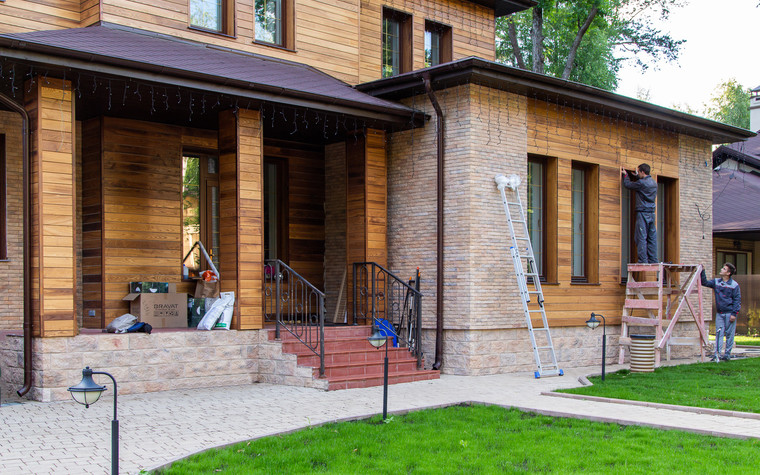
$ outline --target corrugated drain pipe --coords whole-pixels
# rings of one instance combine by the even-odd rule
[[[426,92],[436,113],[437,163],[437,241],[436,298],[436,332],[435,361],[432,368],[439,371],[442,365],[443,335],[443,321],[444,261],[444,160],[444,128],[443,113],[431,85],[429,73],[423,75]]]
[[[23,304],[24,308],[23,323],[24,353],[24,386],[16,392],[19,396],[23,396],[31,389],[32,379],[32,330],[31,307],[31,246],[30,225],[31,221],[30,210],[31,210],[29,193],[30,189],[29,162],[29,116],[25,109],[14,101],[3,94],[0,94],[0,101],[5,105],[22,116],[22,169],[23,235]]]

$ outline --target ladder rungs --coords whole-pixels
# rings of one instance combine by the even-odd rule
[[[551,346],[546,346],[542,347],[537,347],[536,349],[540,350],[544,350],[553,349],[553,347]]]

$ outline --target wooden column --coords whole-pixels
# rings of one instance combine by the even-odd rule
[[[220,185],[220,267],[222,291],[234,291],[236,300],[232,327],[239,330],[263,328],[263,300],[262,296],[263,280],[263,152],[260,113],[256,111],[241,109],[236,113],[226,111],[221,113],[219,119]]]
[[[32,294],[33,332],[34,336],[48,337],[75,336],[78,332],[74,297],[76,293],[75,264],[75,250],[74,246],[76,206],[74,148],[74,106],[70,82],[56,79],[35,77],[32,83],[25,84],[25,105],[30,117],[31,144],[32,232]]]

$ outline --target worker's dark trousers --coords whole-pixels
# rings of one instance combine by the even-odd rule
[[[638,211],[636,218],[636,227],[634,236],[637,248],[638,257],[636,262],[640,263],[655,263],[659,262],[657,255],[656,217],[654,212],[646,212]]]

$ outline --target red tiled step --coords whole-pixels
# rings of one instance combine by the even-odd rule
[[[385,350],[371,348],[369,349],[325,352],[325,365],[339,365],[355,363],[362,363],[362,364],[382,362],[385,356]],[[389,362],[410,359],[416,361],[416,358],[405,348],[390,348],[388,352]],[[311,351],[298,353],[298,364],[304,366],[319,366],[319,357],[312,352]]]
[[[384,367],[384,362],[370,364],[364,363],[357,363],[341,365],[325,365],[325,377],[332,381],[337,379],[355,376],[372,377],[383,377]],[[413,373],[417,371],[417,364],[416,360],[402,360],[391,362],[389,359],[389,374]],[[319,377],[319,367],[314,367],[313,372],[315,377]]]
[[[383,386],[383,376],[382,374],[377,377],[352,377],[329,379],[329,390],[335,390],[361,388],[379,386]],[[389,384],[394,384],[435,379],[439,379],[440,375],[438,371],[432,370],[422,370],[407,373],[389,374]]]

